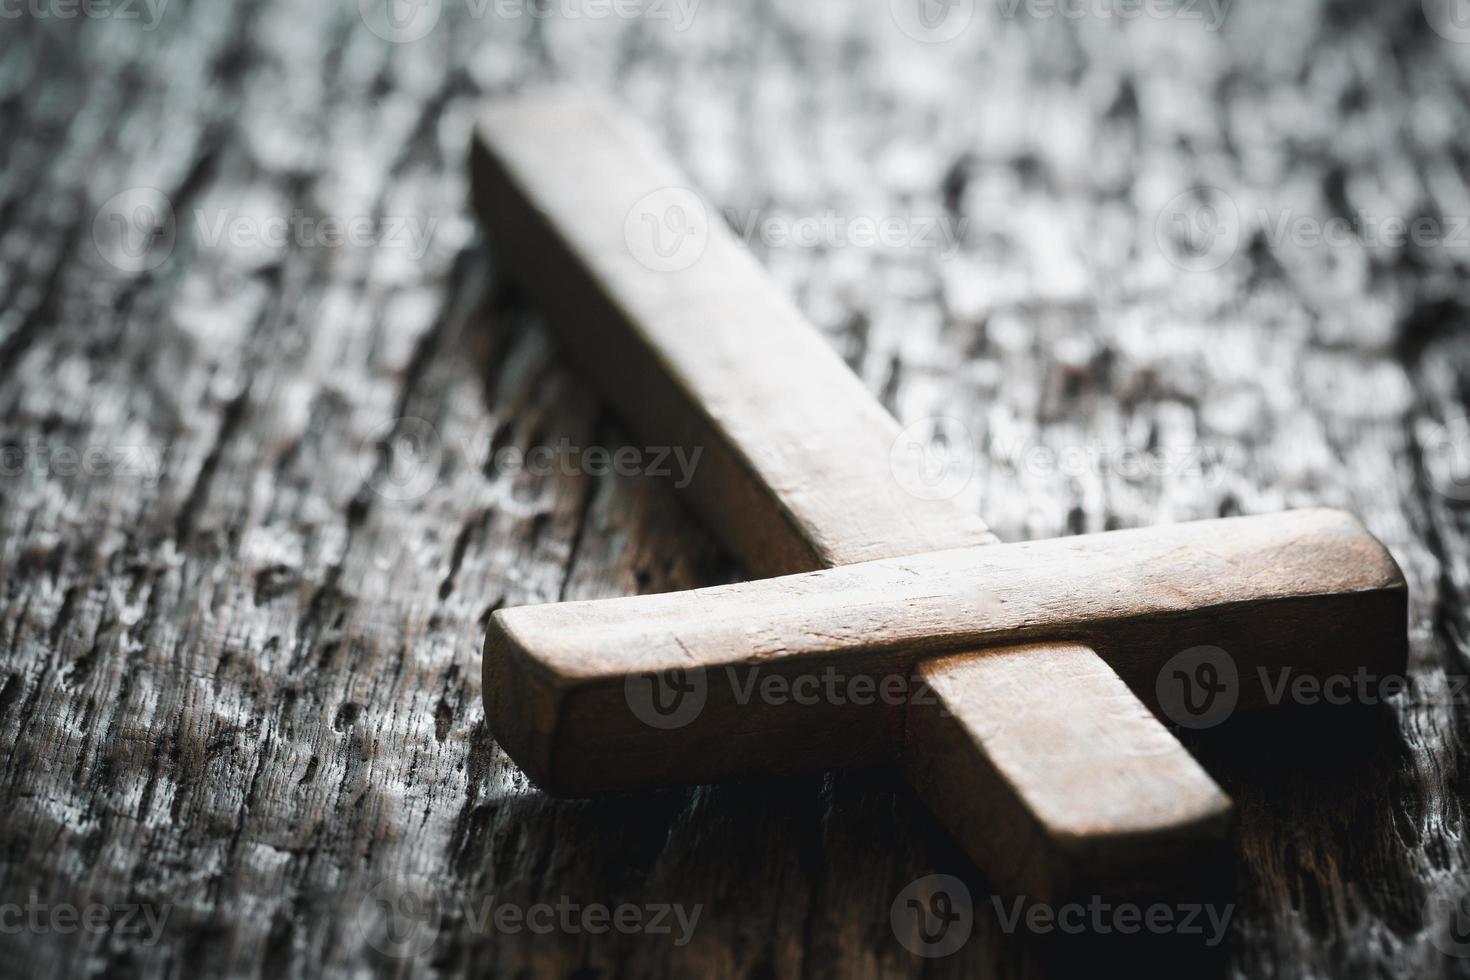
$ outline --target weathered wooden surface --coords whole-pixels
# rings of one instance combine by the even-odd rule
[[[563,83],[489,100],[476,128],[471,166],[475,205],[497,264],[528,291],[564,350],[638,438],[699,460],[679,494],[747,573],[808,571],[846,565],[890,558],[886,580],[855,589],[814,587],[807,578],[748,584],[746,597],[715,598],[720,588],[667,595],[666,615],[642,608],[636,634],[604,629],[587,602],[519,607],[492,615],[484,650],[483,689],[491,735],[539,788],[565,795],[886,762],[964,745],[963,773],[930,766],[913,786],[997,888],[1051,902],[1085,879],[1089,894],[1132,895],[1138,883],[1193,882],[1228,849],[1229,803],[1220,789],[1102,661],[1077,670],[1030,702],[1031,732],[995,722],[987,709],[972,710],[961,662],[949,661],[947,710],[931,713],[919,744],[905,744],[907,692],[879,684],[912,682],[926,635],[985,618],[1001,593],[1088,591],[1052,566],[1035,576],[1006,571],[984,579],[973,566],[946,582],[926,561],[936,550],[996,544],[983,522],[942,492],[944,472],[907,457],[934,449],[905,443],[898,424],[776,285],[634,116],[593,90]],[[700,691],[689,722],[653,718],[652,684],[692,682]],[[1093,809],[1086,820],[1059,821],[1053,799],[1028,800],[1034,779],[1066,769],[1073,810]],[[788,659],[814,638],[856,631],[889,648],[877,659],[850,649]],[[1000,691],[1035,681],[1022,658],[976,656],[975,670]],[[1060,758],[1096,759],[1098,730],[1111,730],[1115,745],[1151,744],[1147,755],[1115,752],[1107,765],[1059,765]],[[1304,555],[1316,529],[1305,520],[1271,542],[1273,560],[1284,544]],[[757,685],[786,680],[803,691],[796,699],[740,691],[740,676]],[[1398,598],[1388,623],[1402,672],[1403,581],[1394,569]],[[1011,776],[1005,794],[969,774],[983,765]],[[1098,655],[1075,643],[1051,654],[1075,663]],[[797,594],[812,599],[802,614],[779,612]],[[649,673],[639,660],[672,652],[673,659]],[[872,685],[854,699],[835,678]],[[920,640],[895,653],[892,641],[904,633]],[[1143,627],[1155,649],[1166,631]],[[1280,619],[1247,613],[1269,630]],[[914,581],[936,604],[913,597]],[[1362,543],[1392,566],[1372,539]],[[1170,861],[1153,861],[1169,842]]]
[[[111,462],[80,473],[61,459],[0,477],[0,902],[151,903],[171,909],[158,944],[131,935],[0,933],[0,971],[17,975],[489,971],[823,975],[1024,973],[1036,948],[983,916],[959,953],[923,961],[894,941],[888,907],[908,882],[934,870],[974,877],[896,777],[874,771],[560,804],[531,791],[485,733],[477,679],[484,618],[497,605],[658,591],[721,581],[726,563],[656,480],[484,467],[488,449],[626,441],[513,298],[498,296],[467,212],[465,166],[471,117],[482,95],[531,78],[568,76],[606,86],[646,118],[699,183],[734,216],[968,217],[958,248],[799,247],[754,237],[753,249],[900,420],[947,414],[963,423],[980,465],[960,499],[1008,540],[1315,504],[1352,509],[1391,547],[1411,583],[1411,689],[1380,707],[1240,717],[1189,741],[1238,805],[1239,897],[1226,968],[1240,976],[1465,975],[1468,965],[1430,943],[1424,901],[1465,874],[1467,557],[1465,264],[1468,50],[1431,30],[1419,4],[1234,4],[1220,32],[1185,18],[1013,17],[987,6],[949,43],[915,43],[880,6],[856,17],[845,3],[699,5],[690,21],[505,17],[446,2],[437,28],[415,43],[383,43],[349,5],[172,3],[151,31],[134,19],[7,18],[0,46],[0,412],[5,446],[99,447]],[[703,902],[694,942],[677,948],[669,936],[497,934],[469,928],[464,902]],[[259,221],[297,208],[315,216],[435,219],[432,248],[291,246],[209,243],[221,217]],[[398,872],[451,908],[422,959],[387,960],[359,935],[361,893]],[[171,254],[154,269],[104,261],[93,241],[94,216],[113,195],[143,185],[166,193],[180,221]],[[1170,261],[1154,232],[1171,199],[1201,184],[1229,194],[1238,247],[1227,261]],[[1282,239],[1279,221],[1351,214],[1443,221],[1438,246]],[[375,441],[400,416],[431,421],[444,450],[421,496],[379,461]],[[1157,450],[1158,467],[1136,466],[1126,451]]]

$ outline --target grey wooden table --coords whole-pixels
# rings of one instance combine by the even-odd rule
[[[983,908],[987,888],[892,773],[848,772],[563,803],[535,791],[492,741],[482,714],[478,652],[488,614],[503,605],[673,589],[725,580],[736,572],[658,478],[526,465],[534,446],[624,446],[628,437],[551,347],[535,314],[499,281],[468,210],[465,160],[476,100],[536,80],[570,77],[613,92],[646,120],[864,380],[904,422],[938,417],[976,473],[960,496],[1009,540],[1318,504],[1354,509],[1396,554],[1412,587],[1409,689],[1381,703],[1242,716],[1187,740],[1238,804],[1238,892],[1223,968],[1236,976],[1432,976],[1470,973],[1425,916],[1465,875],[1467,589],[1470,585],[1470,344],[1466,338],[1470,244],[1470,35],[1437,2],[1052,6],[1038,2],[952,5],[785,3],[607,5],[429,0],[390,21],[376,3],[143,3],[81,8],[37,0],[0,24],[0,975],[31,977],[489,973],[676,976],[1021,975],[1055,967],[1043,945],[978,913],[970,941],[947,958],[916,957],[895,939],[889,907],[908,882],[933,872],[962,876]],[[700,905],[693,935],[487,927],[480,912],[495,904]],[[412,957],[387,956],[374,916],[383,899],[426,901]],[[865,242],[867,221],[895,229],[888,243]]]

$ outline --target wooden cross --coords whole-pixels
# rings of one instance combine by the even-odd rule
[[[642,439],[703,450],[686,493],[694,508],[752,574],[778,576],[689,592],[505,609],[494,614],[484,650],[484,698],[495,738],[538,786],[576,796],[766,772],[899,762],[920,796],[998,886],[1041,902],[1077,895],[1159,893],[1189,882],[1228,853],[1229,799],[1143,703],[1165,685],[1159,669],[1182,651],[1201,645],[1227,650],[1236,678],[1182,672],[1185,694],[1211,697],[1220,689],[1247,708],[1266,703],[1260,667],[1322,677],[1358,669],[1398,675],[1406,658],[1406,584],[1390,554],[1349,514],[1321,509],[1006,545],[954,502],[912,495],[892,473],[890,455],[901,430],[716,217],[643,130],[618,109],[578,89],[549,88],[491,103],[478,123],[472,169],[476,204],[500,256],[528,287],[570,352]]]

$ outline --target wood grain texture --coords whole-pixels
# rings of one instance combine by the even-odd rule
[[[1085,903],[1094,895],[1139,902],[1220,893],[1229,853],[1218,844],[1229,835],[1230,806],[1222,791],[1201,795],[1200,785],[1212,785],[1208,776],[1111,670],[1099,670],[1096,652],[1081,645],[1048,644],[1008,647],[921,660],[906,721],[904,771],[949,830],[991,875],[1039,904]],[[1101,710],[1057,711],[1058,703],[1085,704]],[[952,723],[953,714],[967,719],[965,726]]]
[[[702,453],[684,497],[753,575],[776,574],[994,541],[979,518],[949,500],[916,498],[893,474],[891,458],[900,428],[799,311],[647,134],[622,108],[584,88],[559,86],[490,102],[479,119],[472,169],[476,201],[498,253],[545,310],[550,327],[642,439]],[[634,252],[626,230],[639,219],[670,220],[677,212],[696,246],[685,267],[648,266],[659,256]],[[678,192],[666,205],[659,194]]]
[[[679,593],[502,609],[493,614],[487,648],[494,713],[504,713],[501,741],[539,783],[564,792],[583,793],[760,771],[861,764],[895,758],[902,746],[906,698],[763,699],[760,685],[771,681],[785,691],[801,677],[910,677],[918,661],[935,655],[1051,640],[1082,643],[1096,650],[1138,695],[1154,702],[1162,668],[1176,655],[1197,646],[1220,647],[1233,662],[1241,708],[1262,707],[1279,675],[1324,677],[1364,670],[1375,677],[1401,675],[1406,655],[1404,578],[1390,555],[1352,516],[1336,510],[1308,510],[929,553]],[[698,671],[704,701],[695,718],[666,730],[650,725],[626,683],[630,676]],[[1058,694],[1066,714],[1081,715],[1089,707]],[[1101,716],[1114,709],[1111,697],[1097,708]]]
[[[562,85],[493,101],[480,117],[472,166],[476,201],[497,252],[548,313],[550,326],[640,438],[677,447],[700,462],[681,491],[732,553],[757,572],[826,567],[996,541],[977,518],[923,482],[922,461],[910,459],[898,425],[807,322],[631,115],[588,90]],[[487,634],[483,677],[489,721],[497,740],[545,789],[570,793],[891,760],[898,750],[926,754],[928,738],[963,743],[982,756],[992,748],[1019,774],[1026,754],[1038,754],[1030,768],[1057,771],[1056,757],[1072,752],[1070,791],[1078,807],[1110,793],[1119,779],[1133,788],[1122,799],[1138,813],[1086,831],[1026,812],[1030,782],[1017,778],[1009,786],[1016,815],[985,807],[989,787],[961,772],[944,785],[926,777],[916,785],[999,887],[1041,900],[1084,880],[1097,893],[1117,895],[1163,879],[1169,870],[1188,880],[1223,854],[1229,807],[1223,793],[1140,704],[1121,712],[1111,702],[1133,698],[1104,662],[1080,673],[1097,681],[1062,685],[1031,707],[1057,716],[1038,725],[1058,737],[1037,741],[991,724],[983,704],[971,707],[958,684],[948,706],[905,745],[900,736],[907,696],[845,690],[856,678],[902,680],[834,655],[826,682],[808,674],[797,703],[831,702],[831,710],[786,711],[771,720],[735,675],[756,686],[783,678],[755,676],[788,638],[755,607],[747,624],[734,623],[715,606],[710,619],[760,637],[747,663],[729,664],[711,713],[650,752],[627,734],[628,712],[603,725],[600,712],[565,696],[556,662],[541,676],[526,677],[526,665],[546,662],[526,649],[542,636]],[[704,690],[708,675],[640,678],[622,672],[639,654],[610,655],[594,683],[623,690],[625,706],[651,712],[667,681]],[[1086,737],[1111,724],[1119,744],[1150,740],[1168,747],[1145,758],[1120,753],[1109,767],[1088,766],[1095,746],[1062,740],[1070,731]],[[987,660],[984,673],[1004,689],[1032,680],[1019,658]],[[1014,859],[988,866],[998,840],[1031,843],[1038,857],[1013,878]],[[1173,842],[1177,861],[1158,863],[1144,827]],[[840,631],[849,628],[840,599],[820,626]],[[954,601],[961,619],[975,610],[961,586]],[[642,716],[636,721],[664,732],[670,720]],[[1164,816],[1181,808],[1190,814],[1181,826]],[[881,709],[849,712],[855,697]],[[1011,817],[1033,833],[1012,834]],[[1067,658],[1093,657],[1071,645]],[[984,828],[980,811],[1000,821]]]
[[[969,219],[956,249],[798,248],[751,236],[755,255],[887,409],[903,419],[950,414],[966,427],[976,472],[959,501],[1009,541],[1312,506],[1351,510],[1392,550],[1410,584],[1409,690],[1376,706],[1259,712],[1185,739],[1237,804],[1238,903],[1224,956],[1231,977],[1465,977],[1470,969],[1432,944],[1425,901],[1470,874],[1465,688],[1470,631],[1470,522],[1458,469],[1470,367],[1463,249],[1361,242],[1315,247],[1273,234],[1282,215],[1465,216],[1470,62],[1409,3],[1233,4],[1220,32],[1190,20],[1002,17],[985,6],[950,44],[918,44],[885,11],[823,1],[702,4],[685,31],[659,20],[478,20],[450,2],[432,34],[393,45],[366,31],[349,4],[170,2],[155,31],[96,17],[6,20],[0,60],[0,442],[160,449],[158,479],[44,469],[0,476],[0,899],[167,904],[163,934],[0,934],[0,971],[27,977],[261,975],[1023,976],[1040,970],[1035,943],[999,928],[984,885],[901,778],[855,770],[573,803],[538,793],[490,738],[479,700],[481,622],[495,606],[708,586],[729,580],[728,560],[658,479],[486,466],[459,446],[628,445],[524,302],[486,291],[499,277],[475,242],[464,161],[481,100],[534,79],[576,79],[627,103],[723,212]],[[444,901],[704,901],[693,943],[676,948],[668,936],[496,933],[447,915],[425,957],[391,961],[358,936],[359,895],[391,875],[419,882]],[[287,216],[294,206],[338,216],[413,215],[439,219],[431,249],[208,246],[193,214]],[[157,270],[130,273],[101,261],[91,235],[99,205],[138,184],[163,190],[188,231]],[[905,885],[931,872],[965,875],[980,914],[963,949],[924,959],[896,943],[887,916]],[[1239,250],[1215,270],[1175,266],[1154,238],[1162,204],[1199,183],[1221,188],[1237,203]],[[394,501],[368,490],[382,424],[402,415],[431,420],[447,451],[424,495]]]

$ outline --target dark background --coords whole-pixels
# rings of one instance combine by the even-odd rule
[[[1238,804],[1238,898],[1223,966],[1235,976],[1428,976],[1470,973],[1470,960],[1443,953],[1425,911],[1461,895],[1465,828],[1470,346],[1465,337],[1470,207],[1470,14],[1464,3],[1293,2],[1134,8],[942,3],[927,34],[906,3],[702,3],[592,19],[574,2],[537,7],[429,0],[394,37],[375,4],[190,2],[77,9],[38,1],[0,13],[0,647],[0,903],[107,907],[109,929],[0,928],[0,975],[31,977],[486,973],[668,976],[1023,975],[1054,966],[1044,943],[1007,935],[983,911],[965,948],[941,960],[915,957],[894,938],[889,906],[909,881],[936,872],[961,876],[983,906],[988,889],[893,774],[837,773],[586,802],[553,802],[529,786],[488,735],[481,704],[479,647],[489,612],[505,605],[665,590],[720,581],[734,571],[665,485],[645,477],[531,474],[493,465],[493,451],[556,443],[619,446],[627,439],[495,271],[467,206],[466,157],[477,100],[541,79],[574,79],[612,92],[643,119],[729,215],[966,222],[957,250],[751,240],[755,252],[896,416],[958,418],[980,468],[962,496],[1007,541],[1322,503],[1354,510],[1393,551],[1411,583],[1411,690],[1384,705],[1242,717],[1187,741]],[[493,895],[498,902],[702,903],[692,943],[652,935],[502,934],[475,928],[464,912]],[[421,956],[385,956],[372,912],[385,882],[434,906]],[[403,417],[427,420],[436,442],[424,480],[398,480],[381,439]],[[367,242],[294,232],[280,245],[255,240],[296,211],[368,228]],[[156,938],[124,927],[119,906],[145,905],[168,918]],[[1406,243],[1381,223],[1429,221]],[[1351,234],[1313,239],[1331,218],[1351,219]]]

